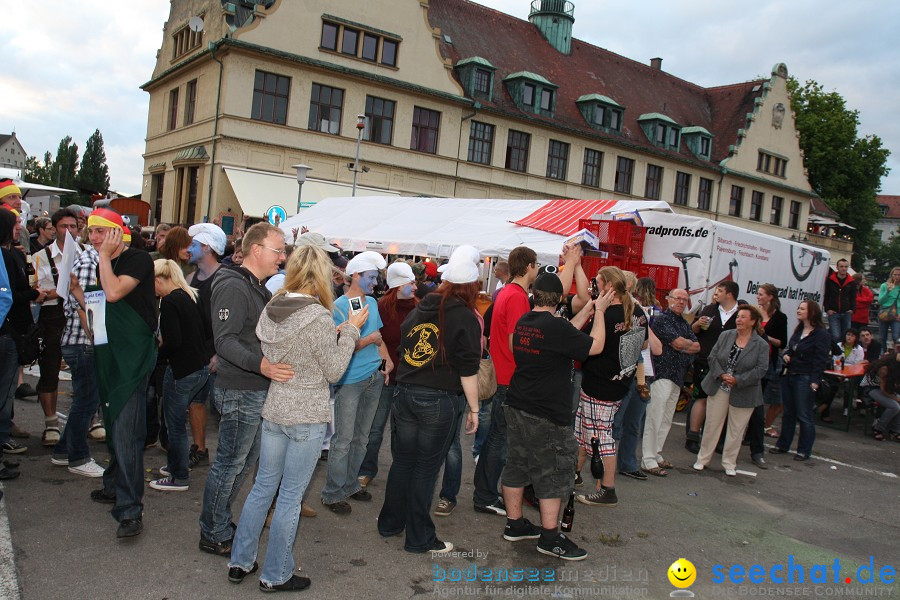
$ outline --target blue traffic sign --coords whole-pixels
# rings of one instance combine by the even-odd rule
[[[285,221],[287,217],[286,212],[284,208],[278,205],[274,205],[266,211],[266,217],[270,224],[278,226]]]

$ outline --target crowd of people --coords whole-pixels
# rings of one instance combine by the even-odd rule
[[[459,246],[445,264],[387,259],[371,250],[347,258],[319,233],[294,230],[292,236],[265,222],[250,226],[230,250],[225,232],[213,223],[157,228],[149,241],[109,208],[94,209],[84,222],[66,208],[36,222],[34,239],[24,233],[18,188],[0,181],[0,247],[3,257],[0,292],[0,439],[5,455],[26,451],[11,438],[20,365],[38,360],[40,375],[36,391],[46,419],[41,443],[52,448],[51,463],[102,482],[90,498],[110,506],[121,539],[143,532],[144,448],[159,442],[167,448],[167,463],[148,487],[163,493],[204,485],[199,521],[199,550],[228,558],[228,580],[236,584],[257,570],[262,591],[294,591],[308,588],[311,580],[296,573],[293,553],[299,520],[317,515],[308,488],[317,463],[325,460],[325,483],[318,502],[336,516],[350,515],[354,502],[372,502],[369,485],[379,474],[379,455],[389,421],[391,461],[376,529],[382,537],[404,536],[403,549],[413,553],[448,553],[454,545],[438,537],[433,517],[451,517],[462,485],[462,434],[473,435],[473,510],[506,518],[502,536],[510,543],[531,539],[539,553],[577,562],[588,555],[559,525],[564,505],[617,506],[616,478],[667,477],[674,464],[662,456],[677,404],[688,382],[693,383],[685,445],[695,455],[694,470],[708,469],[717,450],[726,476],[736,477],[743,441],[753,465],[766,470],[764,437],[778,438],[770,452],[789,453],[799,424],[795,461],[809,460],[815,439],[817,393],[836,352],[848,364],[870,360],[861,393],[884,409],[874,426],[876,439],[900,439],[900,355],[878,344],[857,312],[874,302],[875,294],[847,273],[846,260],[828,278],[823,308],[809,299],[799,304],[796,329],[789,331],[776,286],[764,283],[750,305],[733,280],[717,284],[710,305],[693,314],[686,289],[657,292],[654,281],[608,265],[589,277],[582,265],[582,246],[565,245],[558,265],[539,265],[535,251],[522,245],[492,267],[499,284],[486,297],[480,253],[470,246]],[[882,334],[894,331],[900,280],[898,267],[877,294],[880,308],[895,315]],[[72,376],[72,403],[64,429],[57,417],[57,392],[62,361]],[[105,470],[92,458],[87,439],[103,434],[111,459]],[[208,411],[218,416],[218,443],[211,454],[205,443]],[[70,272],[61,271],[66,244],[77,244]],[[257,563],[261,531],[270,527],[264,564]],[[19,476],[18,462],[6,459],[0,479]],[[246,480],[253,485],[240,510],[233,504]],[[524,505],[538,509],[538,524],[525,517]],[[58,297],[59,278],[68,277],[68,293]],[[38,336],[45,342],[35,357],[30,341]],[[209,464],[205,481],[190,469]]]

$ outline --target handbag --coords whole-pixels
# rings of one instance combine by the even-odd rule
[[[479,369],[477,376],[478,388],[478,397],[479,401],[484,401],[489,399],[497,392],[497,381],[494,366],[490,358],[481,358]]]
[[[890,323],[894,322],[897,318],[897,301],[900,300],[900,295],[898,297],[890,308],[880,311],[878,315],[878,321],[885,323]]]
[[[13,333],[13,336],[16,346],[18,358],[18,364],[22,366],[28,366],[34,364],[40,357],[44,350],[45,346],[43,330],[38,324],[32,323],[24,334]]]

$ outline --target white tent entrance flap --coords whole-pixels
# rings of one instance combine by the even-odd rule
[[[283,207],[289,216],[297,214],[297,207],[299,186],[295,176],[233,167],[223,167],[243,213],[255,218],[264,218],[269,207],[276,205]],[[326,198],[349,196],[352,190],[352,185],[339,182],[331,182],[307,178],[302,187],[302,201],[304,205],[315,204]],[[397,196],[399,192],[357,186],[358,193],[368,196]]]

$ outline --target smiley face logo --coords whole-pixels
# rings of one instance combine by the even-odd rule
[[[671,584],[677,588],[689,588],[695,581],[697,572],[693,564],[685,558],[680,558],[668,568],[668,577]]]

